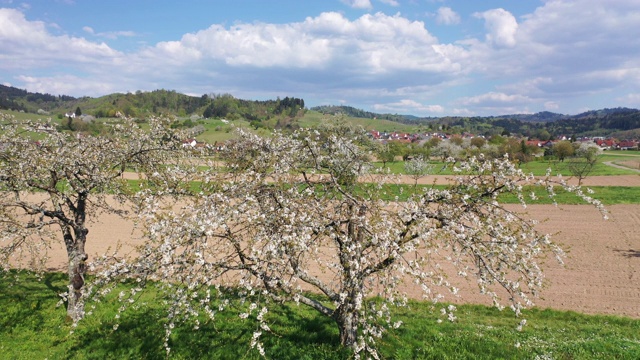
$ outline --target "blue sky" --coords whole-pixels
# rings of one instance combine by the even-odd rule
[[[521,0],[517,1],[393,0],[250,0],[220,1],[112,0],[107,1],[57,0],[0,0],[0,83],[34,91],[77,96],[102,96],[110,93],[167,89],[193,95],[228,93],[242,99],[271,99],[288,96],[303,97],[307,106],[344,104],[371,111],[431,116],[460,115],[492,115],[546,111],[573,114],[592,109],[622,106],[640,108],[640,3],[636,0]]]

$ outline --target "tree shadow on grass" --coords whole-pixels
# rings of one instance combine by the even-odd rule
[[[48,273],[44,275],[44,281],[38,281],[34,273],[23,271],[16,271],[12,270],[0,279],[0,303],[5,304],[5,306],[0,317],[0,327],[7,328],[11,328],[17,324],[42,324],[44,321],[44,307],[51,307],[50,304],[54,304],[58,302],[60,298],[58,294],[65,291],[67,289],[53,284],[64,280],[65,274],[55,273]],[[61,309],[61,316],[65,315]]]
[[[66,291],[66,273],[47,273],[39,282],[33,273],[15,272],[0,278],[0,303],[4,308],[0,315],[0,336],[17,331],[26,331],[41,339],[57,358],[116,359],[152,359],[165,358],[167,354],[164,344],[166,317],[166,309],[160,300],[156,298],[137,308],[133,305],[123,313],[119,319],[115,318],[120,302],[106,299],[96,304],[96,309],[74,328],[64,321],[66,315],[63,308],[56,308],[55,304],[60,300],[58,293]],[[291,304],[271,308],[265,319],[272,331],[262,331],[262,340],[267,358],[288,359],[342,359],[351,357],[350,351],[340,346],[337,327],[332,320],[302,305],[298,306]],[[260,328],[255,318],[241,319],[233,308],[217,313],[215,321],[208,321],[202,317],[198,330],[194,329],[194,323],[176,324],[169,341],[170,358],[198,359],[203,358],[226,359],[262,359],[258,351],[250,347],[253,333]]]
[[[270,309],[266,321],[271,331],[263,331],[260,340],[264,344],[266,358],[281,359],[340,359],[349,358],[350,352],[339,345],[338,331],[333,320],[302,307],[283,305]],[[202,324],[199,330],[182,327],[172,335],[172,342],[176,351],[186,358],[238,359],[239,358],[258,359],[262,358],[256,349],[250,349],[253,333],[260,330],[257,322],[253,319],[240,319],[236,312],[218,313],[216,321],[212,323]]]
[[[631,258],[640,258],[640,250],[636,250],[632,249],[624,250],[616,249],[614,251],[619,253],[626,257]]]
[[[150,308],[130,309],[124,312],[118,322],[118,330],[112,330],[117,320],[104,317],[100,325],[79,325],[75,335],[76,341],[70,353],[90,358],[130,358],[149,359],[164,358],[167,354],[163,344],[165,333],[166,311],[156,307]],[[332,320],[327,317],[306,312],[292,306],[283,305],[273,310],[267,322],[272,330],[271,332],[262,331],[261,341],[263,342],[267,358],[288,359],[341,359],[349,357],[349,350],[339,346],[337,330]],[[262,359],[258,351],[250,346],[253,334],[259,327],[255,319],[241,319],[235,311],[224,311],[216,314],[216,321],[202,321],[196,331],[192,323],[176,324],[169,339],[170,357],[194,359],[206,358],[217,359]]]
[[[156,311],[148,309],[142,311],[138,310],[134,313],[125,313],[119,321],[113,318],[96,320],[89,317],[79,324],[74,335],[74,343],[69,352],[69,359],[79,356],[87,358],[122,359],[160,359],[167,356],[163,346],[164,329]],[[118,323],[118,329],[114,331],[114,325]]]

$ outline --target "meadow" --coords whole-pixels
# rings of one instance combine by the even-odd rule
[[[456,322],[442,321],[438,309],[444,305],[412,301],[408,307],[394,310],[394,315],[405,323],[402,327],[386,334],[380,344],[381,356],[390,359],[516,359],[604,359],[640,359],[640,320],[613,316],[584,315],[575,312],[544,309],[526,310],[523,315],[529,323],[520,331],[515,329],[519,321],[509,312],[478,305],[458,305]],[[0,357],[7,359],[149,359],[165,358],[166,353],[162,343],[165,316],[160,302],[155,300],[153,289],[141,296],[149,306],[128,310],[116,321],[118,303],[111,299],[99,304],[93,312],[75,328],[64,321],[64,309],[56,306],[59,293],[65,290],[65,275],[58,273],[48,273],[39,281],[33,274],[21,272],[12,277],[0,279],[0,304],[4,310],[0,314]],[[331,321],[303,307],[282,304],[267,316],[272,333],[263,335],[267,359],[344,359],[350,356],[349,350],[339,347],[337,330]],[[170,339],[170,359],[260,359],[258,352],[247,347],[255,327],[255,322],[220,312],[215,323],[203,321],[200,330],[194,331],[191,324],[177,326]]]

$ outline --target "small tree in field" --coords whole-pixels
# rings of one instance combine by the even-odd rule
[[[417,186],[419,179],[427,175],[432,171],[433,167],[431,164],[420,155],[419,155],[409,160],[405,161],[404,168],[405,172],[414,182],[414,187]]]
[[[572,144],[568,141],[559,141],[552,146],[552,151],[553,155],[557,157],[562,163],[565,159],[573,155],[574,153],[574,149]]]
[[[125,214],[116,204],[124,201],[131,192],[131,186],[121,176],[128,166],[135,171],[152,171],[162,163],[165,153],[159,150],[173,147],[172,141],[157,123],[151,131],[142,131],[132,122],[125,121],[121,124],[113,126],[109,137],[79,136],[53,131],[53,127],[43,122],[18,122],[9,116],[2,114],[0,129],[0,216],[4,219],[0,223],[0,262],[5,270],[15,266],[25,267],[38,271],[42,271],[48,258],[47,251],[52,243],[61,241],[66,249],[69,281],[66,297],[68,318],[76,321],[83,317],[84,309],[82,296],[85,285],[86,264],[88,257],[85,247],[89,238],[89,224],[103,212]]]
[[[575,156],[569,159],[567,164],[567,168],[571,173],[574,176],[578,179],[578,185],[581,185],[583,180],[590,174],[597,163],[598,157],[602,152],[602,150],[596,143],[581,143],[575,151]]]
[[[501,193],[517,194],[524,203],[521,185],[535,181],[505,159],[489,160],[474,157],[454,167],[460,174],[450,188],[411,188],[408,201],[394,201],[395,176],[371,175],[373,166],[360,144],[366,140],[359,134],[340,127],[321,131],[301,130],[288,137],[277,133],[267,139],[241,131],[237,140],[228,143],[222,156],[226,163],[225,172],[210,170],[200,175],[203,190],[199,195],[181,199],[179,208],[165,197],[143,197],[148,238],[138,258],[110,263],[98,277],[108,282],[120,276],[135,277],[141,284],[150,279],[157,281],[169,304],[166,344],[174,322],[191,319],[197,328],[199,315],[205,314],[215,321],[217,311],[239,309],[239,317],[255,319],[257,324],[251,345],[263,352],[259,337],[269,330],[267,315],[270,307],[283,302],[303,304],[332,319],[339,330],[340,343],[352,348],[358,358],[363,352],[376,357],[375,342],[386,330],[401,325],[390,316],[390,306],[405,305],[408,301],[402,287],[413,286],[421,289],[425,297],[437,301],[445,293],[458,291],[442,269],[442,264],[451,262],[460,276],[474,278],[479,288],[500,307],[506,300],[517,314],[542,288],[542,272],[536,259],[549,253],[562,257],[562,251],[520,214],[502,206],[497,199]],[[230,307],[229,299],[238,295],[246,306]],[[325,295],[326,301],[308,295],[308,289]]]

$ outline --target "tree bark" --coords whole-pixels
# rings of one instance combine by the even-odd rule
[[[341,345],[348,347],[352,347],[356,344],[358,328],[358,311],[353,308],[355,304],[348,304],[344,303],[338,310],[334,318],[339,329],[340,341]]]
[[[71,209],[74,211],[73,231],[72,235],[70,226],[63,226],[62,229],[69,262],[68,269],[69,282],[67,298],[68,302],[67,307],[67,317],[74,322],[81,320],[84,316],[84,300],[82,297],[82,292],[85,283],[86,265],[86,261],[88,257],[85,251],[85,247],[88,231],[85,226],[86,214],[86,193],[83,192],[78,194],[78,198],[76,206]]]
[[[87,256],[84,252],[74,251],[74,254],[69,256],[69,261],[68,274],[69,278],[68,293],[67,297],[68,301],[67,310],[67,315],[69,319],[75,322],[82,319],[84,316],[84,301],[82,298],[82,290],[84,287],[84,277],[86,273],[86,268],[85,264]]]
[[[63,231],[65,243],[67,248],[68,262],[68,278],[69,276],[67,299],[67,315],[69,319],[75,322],[83,318],[84,314],[84,302],[82,298],[82,292],[85,283],[86,265],[86,261],[88,257],[85,251],[84,247],[88,230],[84,229],[76,229],[74,238],[66,227]]]

